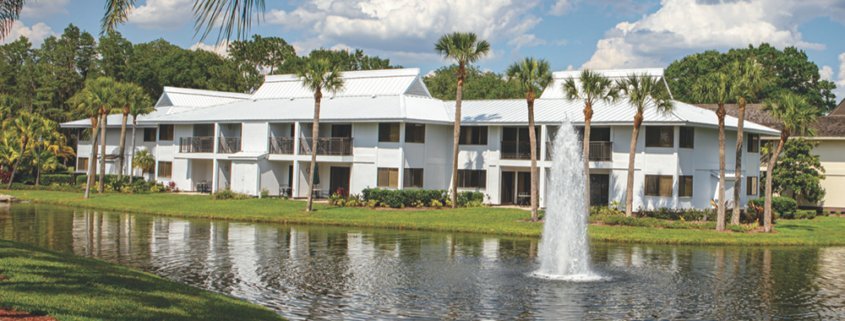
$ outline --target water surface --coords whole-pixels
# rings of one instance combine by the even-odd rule
[[[845,248],[794,248],[661,246],[643,245],[591,244],[590,259],[598,273],[611,277],[612,281],[583,283],[543,280],[528,276],[537,269],[537,238],[514,238],[454,233],[406,232],[393,230],[239,223],[115,213],[40,205],[18,204],[0,209],[0,237],[74,254],[102,259],[144,270],[179,282],[239,297],[268,307],[293,320],[362,320],[385,319],[444,320],[525,320],[708,319],[845,320]]]

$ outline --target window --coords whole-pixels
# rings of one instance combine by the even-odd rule
[[[747,152],[752,153],[759,153],[760,145],[760,136],[757,134],[748,134],[747,139]]]
[[[156,128],[144,128],[144,142],[155,142],[156,140],[156,132],[157,132]]]
[[[398,188],[398,168],[378,168],[377,179],[377,186],[387,188]]]
[[[693,197],[693,176],[679,176],[679,197]]]
[[[487,145],[488,128],[485,126],[461,126],[460,131],[459,145]]]
[[[674,147],[674,127],[668,126],[646,126],[646,147]]]
[[[486,188],[486,170],[458,170],[458,187],[465,188]]]
[[[405,142],[410,143],[425,143],[425,124],[411,124],[405,123]]]
[[[399,130],[399,123],[379,123],[379,142],[399,142],[400,137]]]
[[[407,188],[423,188],[423,169],[419,168],[408,168],[404,170],[403,186]]]
[[[680,127],[679,140],[679,148],[694,148],[694,135],[695,131],[693,127]]]
[[[157,176],[161,178],[171,178],[172,176],[172,162],[165,162],[161,161],[159,162],[158,163],[158,174]]]
[[[645,196],[652,196],[671,197],[673,188],[673,180],[672,176],[660,175],[645,175]]]
[[[76,171],[87,171],[89,166],[87,157],[79,157],[77,161]]]
[[[746,179],[746,195],[757,195],[759,189],[758,184],[758,177],[754,176],[747,176]]]
[[[159,128],[159,140],[164,141],[172,141],[174,138],[174,126],[172,125],[160,125]]]

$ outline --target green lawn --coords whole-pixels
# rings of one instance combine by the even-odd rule
[[[0,240],[0,272],[6,279],[0,281],[0,307],[9,308],[41,315],[50,315],[59,320],[73,321],[92,320],[121,320],[125,321],[158,320],[284,320],[270,310],[240,300],[168,281],[152,275],[101,261],[48,251],[27,245]]]
[[[278,199],[258,199],[213,201],[207,196],[194,196],[174,194],[123,194],[111,193],[93,196],[90,200],[84,200],[80,193],[70,192],[17,190],[0,192],[10,194],[23,200],[45,203],[115,211],[122,211],[173,216],[224,219],[246,221],[333,225],[481,233],[522,236],[539,236],[543,224],[526,222],[529,212],[517,209],[495,208],[481,208],[405,210],[330,207],[323,204],[316,204],[317,211],[310,213],[303,211],[304,202]],[[637,243],[769,245],[845,245],[845,218],[833,217],[819,217],[813,220],[779,220],[774,234],[752,233],[723,233],[707,230],[592,225],[589,232],[591,240]]]

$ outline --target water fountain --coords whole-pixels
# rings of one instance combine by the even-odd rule
[[[554,140],[553,161],[550,171],[549,192],[547,197],[543,231],[539,251],[540,269],[533,274],[538,277],[576,281],[586,281],[601,280],[601,276],[590,270],[589,249],[587,230],[588,220],[585,200],[585,181],[579,137],[571,123],[565,122],[560,127]]]

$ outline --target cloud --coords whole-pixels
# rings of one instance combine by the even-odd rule
[[[567,14],[571,9],[573,6],[573,1],[571,0],[557,0],[552,7],[550,11],[550,15],[561,16]]]
[[[660,9],[634,22],[623,21],[610,30],[596,43],[596,51],[583,67],[599,69],[630,67],[653,67],[664,66],[676,58],[690,53],[708,49],[723,49],[758,44],[765,42],[777,47],[794,46],[805,49],[823,50],[824,45],[805,41],[798,30],[801,23],[822,16],[845,20],[839,15],[845,15],[845,2],[834,0],[813,0],[801,1],[779,0],[662,0]]]
[[[202,42],[198,42],[189,47],[190,50],[202,50],[214,53],[222,57],[228,57],[228,51],[229,45],[228,41],[224,40],[216,44],[207,44]]]
[[[837,78],[835,82],[837,88],[834,92],[838,100],[842,100],[845,96],[845,51],[838,56],[839,66],[839,72]]]
[[[290,10],[271,10],[265,17],[267,23],[280,25],[285,28],[301,32],[305,40],[294,44],[299,53],[320,47],[327,48],[340,43],[350,47],[365,49],[369,52],[384,52],[403,63],[424,62],[417,59],[436,57],[433,48],[434,43],[441,34],[456,31],[475,32],[481,38],[495,43],[507,43],[513,46],[529,46],[546,42],[530,32],[542,19],[531,12],[540,5],[538,0],[462,0],[310,0]]]
[[[25,2],[25,4],[21,12],[21,16],[25,18],[43,18],[57,14],[68,14],[66,7],[70,0],[34,0]]]
[[[136,24],[143,28],[152,29],[172,29],[183,26],[187,22],[192,21],[192,13],[193,0],[147,0],[145,4],[132,9],[129,14],[128,23]]]
[[[833,70],[830,66],[824,65],[819,71],[820,79],[823,80],[833,81]]]
[[[16,41],[21,37],[27,37],[34,47],[39,47],[43,42],[45,38],[55,35],[55,33],[51,28],[51,27],[42,22],[36,23],[29,28],[20,21],[15,21],[12,26],[8,34],[5,38],[0,39],[0,44],[4,44]]]

